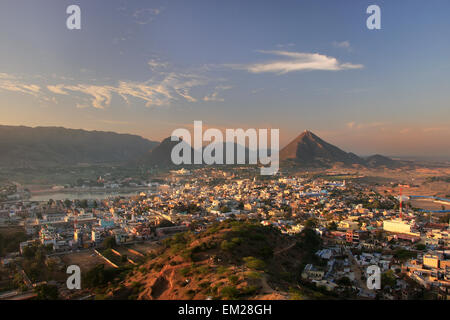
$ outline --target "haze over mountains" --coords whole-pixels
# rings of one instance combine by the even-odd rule
[[[180,143],[186,144],[183,148],[185,150],[189,150],[189,155],[190,163],[194,164],[194,157],[196,153],[200,154],[200,152],[192,148],[189,144],[185,142],[171,141],[171,137],[168,137],[161,142],[158,146],[151,150],[148,156],[143,161],[145,164],[154,165],[161,167],[172,166],[171,153],[174,146]],[[234,163],[237,163],[238,153],[238,144],[230,142],[217,142],[210,145],[218,148],[222,148],[223,152],[222,159],[222,164],[226,163],[226,151],[230,148],[234,148]],[[249,149],[244,147],[244,155],[245,163],[248,163],[249,155]],[[203,146],[202,151],[203,152],[206,146]],[[212,155],[215,156],[215,152],[212,152]]]
[[[136,164],[163,167],[172,166],[171,155],[172,148],[180,142],[172,141],[169,137],[160,142],[151,141],[136,135],[122,134],[111,132],[78,130],[59,127],[38,127],[34,128],[22,126],[0,126],[0,166],[4,167],[51,166],[57,166],[82,164]],[[309,131],[305,131],[292,141],[280,151],[280,160],[285,163],[302,166],[311,166],[315,167],[328,166],[340,163],[346,166],[360,165],[370,167],[396,167],[402,163],[380,155],[363,158],[349,152],[344,151],[320,138]],[[235,147],[235,161],[237,154],[237,145],[226,141],[224,151],[224,160],[226,148]],[[188,145],[191,159],[193,159],[194,150]],[[245,158],[248,162],[249,150],[245,147]]]
[[[83,163],[91,164],[102,163],[125,163],[134,161],[159,144],[136,135],[122,134],[111,132],[77,130],[58,127],[37,127],[33,128],[22,126],[0,126],[0,166],[10,167],[72,165]]]

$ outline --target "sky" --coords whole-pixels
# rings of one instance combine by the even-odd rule
[[[2,0],[0,6],[0,125],[57,126],[137,134],[152,140],[162,140],[178,128],[192,128],[194,120],[201,120],[206,128],[280,128],[280,146],[284,145],[305,130],[310,130],[328,142],[360,155],[378,154],[450,159],[450,2],[446,0],[347,1],[321,0],[236,1],[190,0],[143,1],[133,0],[69,0]],[[366,8],[373,3],[381,7],[381,30],[368,30]],[[68,30],[66,8],[74,3],[81,8],[81,30]]]

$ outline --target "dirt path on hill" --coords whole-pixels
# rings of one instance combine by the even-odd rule
[[[286,247],[281,249],[274,252],[274,255],[277,255],[281,253],[289,250],[295,246],[296,242],[296,241]]]

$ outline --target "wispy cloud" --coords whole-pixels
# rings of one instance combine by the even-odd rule
[[[141,81],[120,80],[112,84],[110,80],[104,79],[107,84],[102,84],[100,80],[85,81],[81,83],[63,78],[40,79],[44,84],[33,83],[33,77],[28,77],[28,80],[0,72],[0,90],[15,92],[32,95],[45,102],[56,102],[55,96],[67,96],[73,99],[76,107],[81,109],[91,106],[98,109],[105,109],[110,106],[114,96],[120,97],[129,105],[133,99],[143,102],[147,107],[160,106],[167,106],[176,101],[196,102],[200,100],[209,101],[224,101],[217,95],[229,87],[213,85],[221,80],[212,79],[201,73],[189,72],[161,71],[161,68],[168,67],[168,63],[157,60],[152,60],[148,63],[151,68],[158,69],[148,81]],[[199,88],[204,93],[196,97],[192,94],[193,88]]]
[[[155,16],[157,16],[161,13],[163,9],[161,8],[143,8],[145,9],[141,9],[134,12],[133,17],[134,18],[136,23],[139,24],[144,25],[149,23],[153,21]]]
[[[341,48],[345,49],[350,50],[352,49],[349,41],[343,41],[339,42],[335,41],[331,44],[336,48]]]
[[[166,68],[170,65],[169,64],[168,62],[164,62],[157,59],[152,59],[148,61],[148,63],[149,67],[153,70],[164,68]]]
[[[286,48],[295,46],[295,44],[293,43],[287,43],[283,44],[277,44],[276,47],[279,48]]]
[[[33,84],[29,84],[22,82],[20,78],[13,75],[8,74],[4,73],[0,73],[0,90],[15,92],[37,96],[39,95],[41,88],[39,85]]]
[[[16,79],[16,77],[12,75],[5,73],[1,73],[0,71],[0,79]]]
[[[130,104],[130,98],[135,98],[143,101],[147,107],[168,105],[172,101],[177,100],[182,98],[193,103],[197,100],[190,95],[190,89],[196,85],[200,85],[200,81],[194,81],[190,78],[186,79],[181,75],[171,73],[160,81],[151,80],[144,82],[121,81],[116,85],[92,85],[86,84],[68,85],[60,84],[46,87],[53,93],[67,95],[71,92],[77,92],[86,95],[90,97],[91,103],[94,108],[103,109],[109,106],[111,103],[113,93],[119,95],[126,103]]]
[[[99,121],[99,122],[107,124],[120,125],[127,125],[132,124],[128,121],[112,120],[102,119],[100,120]]]
[[[255,94],[264,90],[263,88],[257,88],[250,91],[252,92],[250,93]]]
[[[203,101],[210,102],[223,102],[224,100],[224,98],[219,97],[220,92],[222,91],[231,89],[231,86],[218,86],[214,89],[216,90],[210,94],[203,97]]]
[[[428,133],[443,132],[450,131],[450,128],[448,127],[427,127],[429,128],[425,128],[424,127],[423,132]]]
[[[400,129],[399,133],[402,134],[407,134],[411,132],[411,129],[409,128],[402,128],[404,129]]]
[[[76,103],[76,108],[81,109],[89,108],[89,105],[88,104],[84,104]]]
[[[378,122],[362,123],[358,123],[354,121],[353,121],[346,123],[347,128],[352,129],[359,129],[378,128],[383,129],[383,127],[387,124],[384,122]]]
[[[245,65],[232,65],[233,68],[246,70],[252,73],[262,73],[267,72],[271,73],[284,74],[297,71],[310,71],[315,70],[332,71],[336,71],[354,69],[360,69],[364,66],[360,64],[345,63],[339,62],[336,58],[317,53],[308,53],[284,51],[259,51],[265,54],[270,54],[285,58],[285,59],[276,60],[260,63]]]
[[[66,91],[62,90],[64,89],[64,85],[48,85],[47,88],[50,92],[57,94],[61,94],[63,95],[67,94]]]

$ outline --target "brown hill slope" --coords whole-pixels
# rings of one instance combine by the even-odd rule
[[[278,230],[255,223],[228,221],[213,226],[198,234],[188,233],[178,234],[164,242],[164,248],[154,255],[149,260],[129,274],[121,284],[107,294],[110,298],[117,299],[129,298],[134,299],[253,299],[257,298],[272,299],[285,299],[289,297],[288,291],[298,279],[302,265],[320,246],[320,242],[309,234],[294,238],[283,235]],[[298,244],[308,237],[312,237],[306,246]]]

